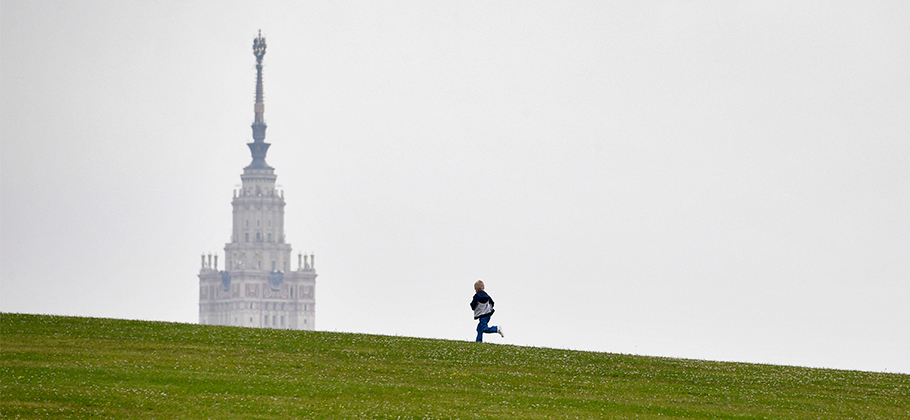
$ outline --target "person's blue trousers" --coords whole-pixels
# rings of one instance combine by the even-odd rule
[[[477,327],[477,331],[476,342],[482,342],[482,337],[484,333],[494,333],[498,332],[498,327],[494,326],[490,327],[488,325],[491,315],[486,315],[488,316],[483,316],[478,319],[479,322]]]

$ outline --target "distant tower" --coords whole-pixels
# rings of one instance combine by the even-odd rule
[[[218,271],[218,256],[203,255],[199,279],[200,283],[199,324],[310,330],[315,328],[315,282],[314,255],[298,255],[297,270],[291,271],[291,244],[285,243],[284,226],[284,192],[276,189],[276,175],[265,159],[270,144],[264,142],[266,129],[263,98],[262,63],[266,48],[266,41],[260,34],[253,43],[257,74],[252,143],[248,143],[253,161],[243,169],[241,189],[234,191],[233,205],[233,228],[231,242],[225,245],[224,270]]]

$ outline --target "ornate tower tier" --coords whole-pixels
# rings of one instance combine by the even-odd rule
[[[270,144],[265,143],[265,130],[262,72],[262,62],[266,49],[266,40],[260,34],[253,42],[253,51],[257,61],[256,95],[254,109],[253,142],[248,143],[253,161],[243,170],[241,189],[233,191],[233,224],[231,242],[225,245],[224,271],[218,269],[217,257],[203,255],[200,275],[200,324],[313,330],[315,326],[315,280],[314,255],[298,255],[296,270],[291,270],[291,245],[286,243],[284,231],[284,194],[275,187],[277,176],[265,160]]]

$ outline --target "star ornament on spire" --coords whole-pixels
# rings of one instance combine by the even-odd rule
[[[266,39],[261,36],[261,31],[260,29],[258,37],[254,39],[253,46],[253,52],[257,60],[257,64],[261,64],[261,62],[265,54],[266,48]]]

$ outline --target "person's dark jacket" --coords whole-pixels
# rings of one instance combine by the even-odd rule
[[[494,302],[490,296],[485,291],[481,290],[481,291],[476,292],[470,305],[474,312],[474,320],[484,316],[488,316],[493,314],[495,310],[493,308]]]

